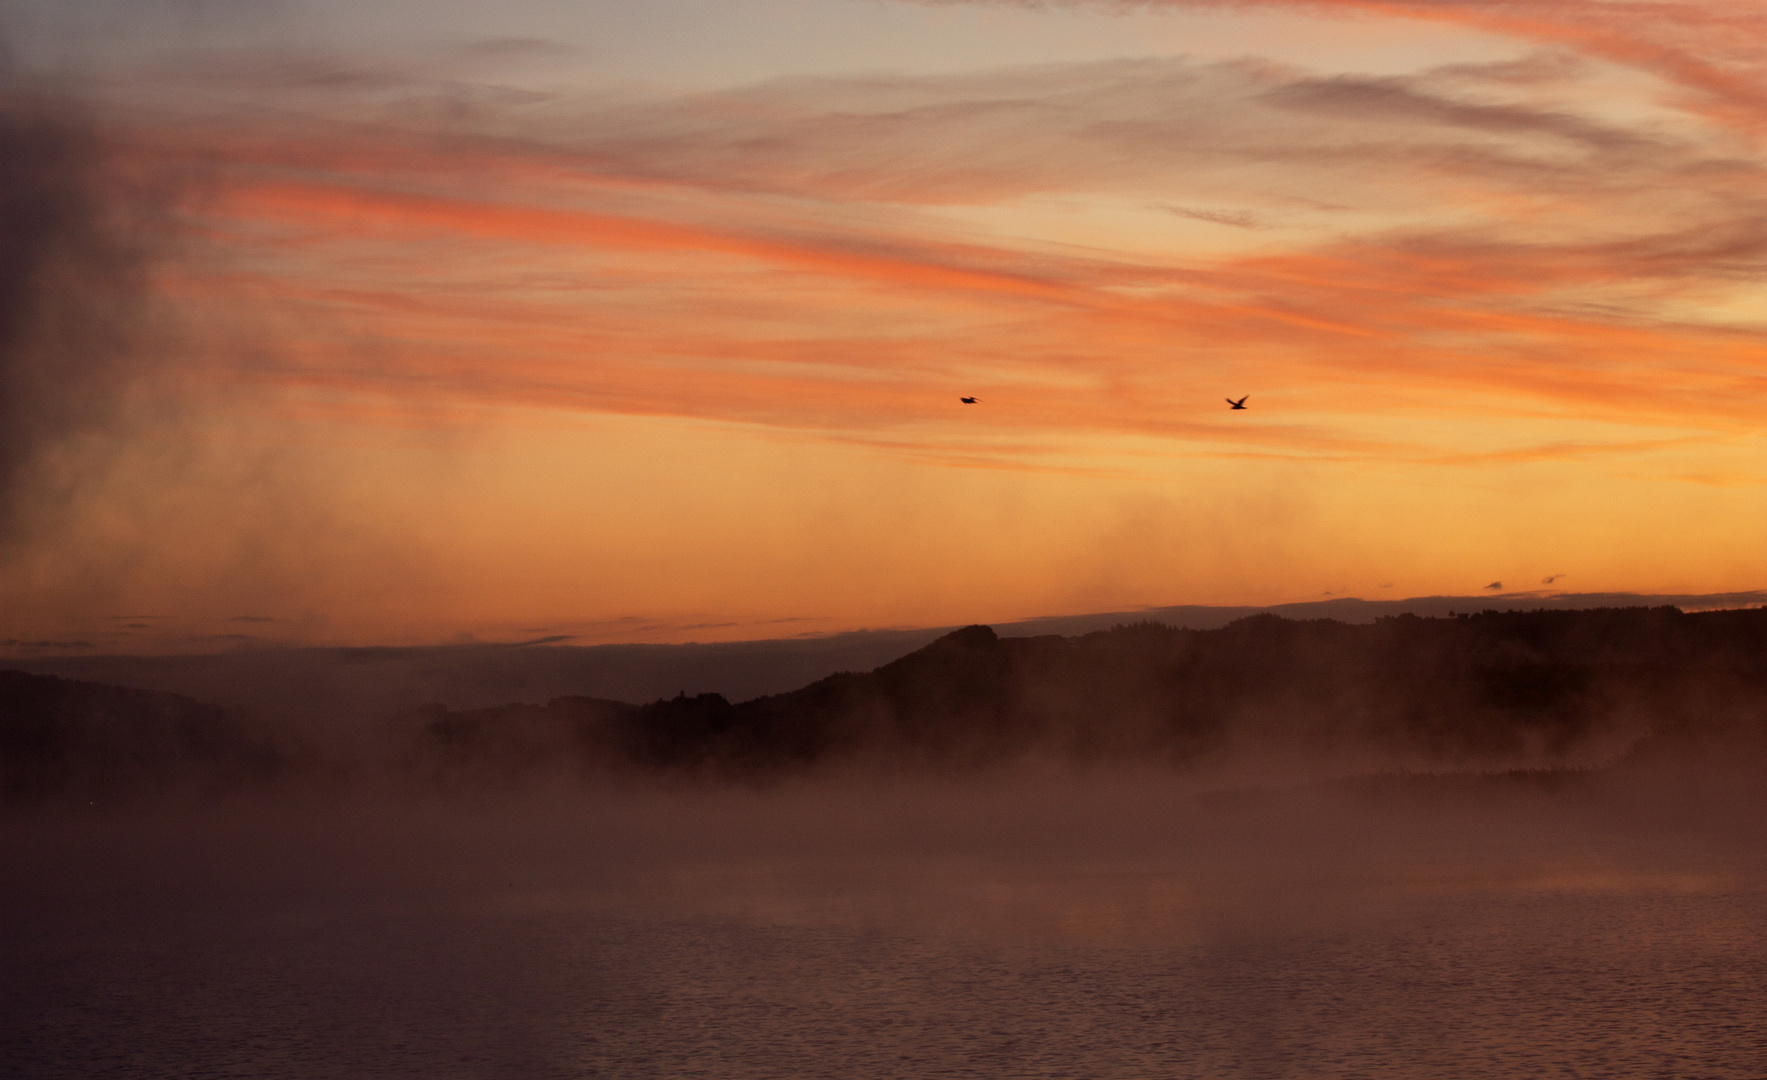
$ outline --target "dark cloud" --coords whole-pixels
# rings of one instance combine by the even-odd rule
[[[69,640],[29,640],[7,639],[0,642],[0,646],[30,650],[39,649],[57,650],[94,648],[94,643],[85,639]]]
[[[1208,211],[1175,206],[1163,208],[1177,216],[1244,229],[1257,229],[1265,227],[1255,215],[1241,211]]]
[[[1499,134],[1547,135],[1583,145],[1594,150],[1635,150],[1653,145],[1653,140],[1563,112],[1517,105],[1475,103],[1425,91],[1404,78],[1339,77],[1327,79],[1304,79],[1290,82],[1266,94],[1266,100],[1278,107],[1342,117],[1357,121],[1380,121],[1422,125],[1434,131],[1461,129]]]
[[[1761,44],[1763,25],[1758,6],[1750,3],[1640,4],[1622,0],[1553,0],[1549,3],[1522,3],[1517,0],[1391,0],[1378,6],[1378,13],[1390,17],[1414,16],[1436,22],[1461,23],[1646,71],[1676,88],[1693,109],[1732,127],[1755,133],[1761,129],[1762,104],[1767,101],[1767,69]],[[1005,3],[1023,7],[1166,8],[1292,8],[1316,15],[1340,13],[1366,19],[1372,10],[1359,0],[930,0],[936,3]],[[1533,64],[1499,70],[1515,81],[1537,81],[1550,74],[1548,65]]]

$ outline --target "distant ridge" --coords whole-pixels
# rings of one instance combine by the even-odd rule
[[[561,640],[406,647],[257,647],[190,655],[43,655],[6,659],[1,666],[117,685],[146,687],[216,702],[284,723],[350,728],[373,722],[390,710],[440,701],[460,709],[577,695],[625,701],[647,701],[678,694],[716,693],[734,701],[790,691],[838,671],[869,671],[957,630],[957,626],[860,630],[825,635],[717,643],[573,645]],[[1714,594],[1534,593],[1420,597],[1393,601],[1340,598],[1264,606],[1183,605],[993,622],[995,633],[1007,638],[1054,634],[1073,636],[1144,620],[1195,630],[1217,629],[1256,613],[1364,624],[1399,613],[1439,618],[1457,612],[1676,606],[1688,610],[1742,609],[1767,605],[1767,591]]]
[[[1767,758],[1767,609],[1688,612],[1663,606],[1561,611],[1485,611],[1438,619],[1405,613],[1359,624],[1256,613],[1215,629],[1185,629],[1145,620],[1074,636],[1001,636],[987,626],[962,627],[869,670],[837,672],[787,692],[734,701],[719,693],[678,693],[641,704],[572,692],[546,701],[462,709],[436,703],[376,717],[373,741],[289,742],[284,726],[176,695],[0,670],[0,807],[48,802],[107,803],[159,792],[221,793],[349,774],[367,783],[396,777],[446,787],[520,786],[541,775],[666,774],[728,779],[777,777],[832,765],[937,772],[988,767],[1029,759],[1082,764],[1116,762],[1219,774],[1219,767],[1282,765],[1314,776],[1348,772],[1501,773],[1536,787],[1609,767],[1692,769],[1700,778],[1758,770]]]
[[[1687,611],[1730,610],[1767,606],[1767,590],[1711,594],[1671,594],[1516,592],[1496,594],[1415,597],[1398,600],[1370,600],[1348,597],[1258,606],[1221,606],[1191,605],[1139,608],[1107,613],[1039,617],[995,625],[1003,636],[1046,634],[1079,634],[1144,620],[1190,629],[1215,629],[1250,615],[1273,614],[1292,619],[1329,619],[1352,624],[1370,623],[1379,618],[1403,614],[1440,618],[1455,613],[1495,611],[1572,610],[1671,606]]]
[[[1110,760],[1187,767],[1233,754],[1252,760],[1350,760],[1393,767],[1408,763],[1459,770],[1562,768],[1630,754],[1656,756],[1703,742],[1756,756],[1767,742],[1767,609],[1690,613],[1664,606],[1563,611],[1485,612],[1444,619],[1401,614],[1358,625],[1327,619],[1295,620],[1263,612],[1205,631],[1144,621],[1078,636],[1002,637],[986,626],[963,627],[873,671],[837,673],[791,692],[734,703],[718,694],[678,695],[641,706],[579,697],[458,713],[434,706],[415,734],[414,756],[457,774],[493,761],[505,776],[516,763],[576,758],[582,766],[752,775],[860,759],[939,768],[985,765],[1029,756],[1083,762]]]

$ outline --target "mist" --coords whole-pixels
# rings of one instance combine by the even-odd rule
[[[251,789],[256,780],[378,789],[515,792],[550,785],[593,787],[635,779],[766,786],[821,775],[983,775],[1024,766],[1076,770],[1131,767],[1162,769],[1190,784],[1274,788],[1384,776],[1441,784],[1454,777],[1509,776],[1574,781],[1695,761],[1712,776],[1745,774],[1767,757],[1767,671],[1761,660],[1767,615],[1762,609],[1696,612],[1667,607],[1479,612],[1435,619],[1405,613],[1358,624],[1257,614],[1206,630],[1142,621],[1077,635],[1005,636],[986,626],[751,645],[560,648],[543,645],[425,649],[250,651],[208,657],[65,660],[0,674],[6,802],[21,807],[153,801],[155,791]]]
[[[286,1075],[650,1076],[711,1075],[1483,1076],[1538,1068],[1746,1076],[1763,1055],[1767,871],[1759,640],[1767,613],[1632,609],[1397,618],[1361,625],[1252,616],[1209,631],[1126,625],[1075,637],[1006,638],[983,626],[954,631],[877,665],[734,703],[711,690],[634,703],[576,695],[520,704],[388,706],[359,725],[296,724],[174,694],[13,671],[0,678],[1,854],[10,870],[0,894],[0,1053],[33,1076],[215,1070]],[[365,679],[410,679],[388,654],[368,653]],[[859,659],[867,643],[845,642],[801,665]]]
[[[14,540],[33,498],[61,492],[73,481],[70,442],[118,422],[134,389],[153,372],[155,342],[151,340],[150,270],[160,251],[172,193],[119,167],[90,114],[57,88],[0,72],[0,541]]]
[[[1022,766],[984,776],[816,775],[764,788],[649,781],[438,800],[357,796],[291,815],[286,803],[0,827],[11,882],[0,893],[7,1058],[35,1076],[88,1075],[119,1055],[136,1071],[167,1072],[190,1066],[301,1075],[656,1076],[833,1071],[854,1076],[1076,1072],[1103,1076],[1476,1075],[1526,1071],[1541,1058],[1588,1070],[1664,1068],[1740,1077],[1761,1057],[1760,933],[1767,925],[1759,808],[1604,792],[1489,791],[1456,798],[1314,790],[1241,799],[1204,796],[1163,772],[1108,767],[1079,773]]]
[[[325,624],[312,598],[337,590],[361,592],[353,579],[372,564],[399,566],[401,587],[425,583],[424,550],[401,519],[383,512],[374,528],[356,503],[378,497],[337,480],[336,452],[264,390],[263,375],[285,352],[278,324],[250,295],[211,296],[213,282],[240,274],[213,213],[222,186],[208,145],[169,117],[33,55],[17,64],[0,64],[0,593],[0,651],[18,653],[93,651],[152,640],[179,651],[239,642],[261,620],[244,613],[276,608],[285,634]],[[446,455],[418,435],[418,457],[444,471]]]

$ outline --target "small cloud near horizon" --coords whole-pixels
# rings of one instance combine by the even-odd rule
[[[574,640],[578,635],[564,634],[556,634],[515,643],[517,647],[522,647],[554,644]]]
[[[69,640],[65,641],[45,640],[28,640],[8,639],[0,642],[0,647],[14,647],[40,649],[55,649],[90,648],[94,647],[92,642],[85,640]]]
[[[1500,581],[1494,581],[1484,586],[1484,590],[1501,590],[1504,584]]]

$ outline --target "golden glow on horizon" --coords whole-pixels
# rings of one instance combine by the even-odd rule
[[[1767,372],[1761,67],[1734,38],[1767,48],[1762,9],[1749,3],[1674,10],[1572,2],[1537,5],[1342,4],[1348,37],[1393,15],[1462,24],[1515,39],[1507,63],[1441,66],[1420,55],[1409,76],[1319,76],[1281,64],[1150,58],[915,76],[816,77],[716,91],[491,110],[440,132],[366,110],[353,119],[113,120],[141,161],[204,163],[213,190],[190,211],[190,255],[163,271],[164,293],[186,329],[177,426],[144,419],[78,500],[41,518],[32,543],[0,570],[19,602],[0,622],[5,638],[87,636],[111,613],[154,609],[195,627],[262,610],[285,640],[409,641],[550,631],[590,640],[714,640],[1175,604],[1470,593],[1494,579],[1525,589],[1558,572],[1577,590],[1716,591],[1759,588],[1767,535]],[[1225,394],[1251,394],[1250,412],[1227,413]]]

